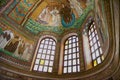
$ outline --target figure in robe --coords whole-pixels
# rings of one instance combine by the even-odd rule
[[[13,37],[13,33],[11,31],[7,30],[5,31],[4,31],[2,35],[0,37],[0,48],[4,48],[9,42]]]
[[[50,25],[53,26],[58,26],[62,23],[60,23],[61,20],[59,12],[57,9],[57,7],[55,7],[50,13],[52,16],[52,21]]]
[[[4,49],[10,52],[14,53],[16,50],[18,46],[19,42],[19,37],[17,35],[16,37],[12,39],[10,43],[8,43],[6,47]]]
[[[29,43],[25,43],[24,46],[25,44],[25,48],[23,52],[22,58],[25,59],[26,59],[28,55],[29,47],[30,46]]]
[[[33,54],[33,45],[31,43],[28,48],[28,54],[26,55],[29,55],[25,58],[28,60],[30,60],[32,58]]]
[[[64,21],[67,23],[71,22],[72,18],[72,11],[70,7],[70,5],[66,5],[62,4],[62,7],[60,11],[61,17],[63,17]]]
[[[49,7],[47,7],[44,9],[43,10],[38,17],[37,21],[42,24],[48,24],[49,23],[50,15],[51,17]]]
[[[23,40],[22,42],[19,46],[18,49],[18,53],[20,56],[21,57],[22,56],[25,49],[25,44]]]
[[[33,52],[33,45],[29,44],[30,43],[25,43],[25,47],[22,57],[23,59],[30,60],[32,58]]]
[[[76,0],[67,0],[70,2],[71,8],[74,8],[77,12],[79,16],[81,16],[83,12],[82,7],[80,4],[81,3]]]

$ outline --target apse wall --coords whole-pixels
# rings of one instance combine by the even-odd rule
[[[118,23],[119,20],[117,16],[120,16],[116,12],[116,6],[114,5],[118,4],[119,6],[119,0],[118,3],[111,0],[95,0],[94,10],[90,11],[88,15],[86,17],[83,23],[84,24],[78,24],[76,25],[80,28],[71,28],[67,30],[66,30],[60,34],[58,34],[55,32],[46,31],[38,33],[36,37],[36,35],[31,33],[29,35],[29,31],[21,32],[24,29],[21,29],[18,25],[18,28],[14,27],[11,26],[15,24],[13,24],[2,21],[0,23],[0,77],[7,80],[17,80],[15,79],[24,80],[58,80],[67,80],[65,79],[75,80],[119,80],[119,71],[120,67],[119,62],[119,27]],[[47,72],[44,72],[44,69],[40,71],[34,68],[37,63],[36,59],[40,59],[37,57],[40,44],[45,38],[49,39],[49,40],[53,39],[53,43],[56,42],[56,46],[55,51],[54,60],[50,60],[54,62],[53,66],[48,65],[48,67],[52,67],[52,72],[48,70]],[[76,42],[78,38],[79,54],[79,58],[75,58],[75,59],[79,59],[80,63],[81,64],[76,64],[80,66],[80,71],[78,67],[76,71],[77,72],[69,72],[69,70],[65,72],[64,71],[65,67],[64,66],[64,53],[65,41],[69,40],[71,36],[77,36],[76,40]],[[98,34],[99,40],[101,47],[103,53],[100,55],[104,55],[104,59],[102,61],[102,56],[100,56],[101,58],[101,62],[99,65],[98,62],[94,63],[94,59],[92,59],[91,54],[92,49],[91,49],[89,37],[89,30],[91,30],[90,26],[96,24],[96,28],[94,28],[94,32],[96,30]],[[42,61],[38,63],[40,66],[44,63],[43,59]],[[69,68],[69,64],[68,63],[67,68]],[[99,57],[96,57],[96,61],[97,59]],[[4,20],[2,16],[1,21],[2,19]],[[91,58],[87,58],[90,56]],[[74,58],[70,59],[71,60]]]

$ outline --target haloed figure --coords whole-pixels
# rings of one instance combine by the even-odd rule
[[[50,25],[55,26],[59,26],[60,24],[60,17],[59,12],[56,6],[50,13],[52,16],[52,24]]]
[[[66,5],[62,4],[62,7],[60,11],[61,17],[63,17],[64,21],[67,23],[71,22],[72,18],[72,11],[70,7],[70,5]]]
[[[71,6],[76,10],[79,16],[81,16],[83,12],[82,7],[80,3],[81,2],[79,2],[76,0],[67,0],[69,1]]]
[[[51,17],[49,7],[47,6],[46,8],[42,10],[42,11],[39,15],[37,21],[42,24],[47,24],[45,25],[49,24],[50,18]]]

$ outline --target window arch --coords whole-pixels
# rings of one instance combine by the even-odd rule
[[[79,72],[80,70],[80,58],[79,60],[80,56],[79,53],[80,55],[79,51],[80,53],[79,49],[78,38],[78,36],[74,35],[69,37],[65,40],[64,45],[64,50],[63,48],[64,52],[64,53],[63,57],[64,55],[63,62],[63,73],[68,73]]]
[[[53,70],[53,66],[55,54],[56,45],[56,41],[52,38],[50,37],[46,37],[44,38],[40,41],[41,42],[37,44],[40,46],[38,46],[36,58],[34,63],[34,67],[33,70],[43,72],[52,72]]]
[[[93,21],[90,26],[88,32],[88,38],[90,47],[90,51],[92,60],[92,64],[94,67],[101,63],[104,59],[103,54],[103,52],[101,46],[100,41],[97,30],[95,24],[95,22]]]

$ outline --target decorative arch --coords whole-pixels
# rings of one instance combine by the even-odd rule
[[[39,39],[35,53],[34,60],[33,70],[41,72],[50,72],[50,74],[53,70],[53,67],[55,55],[56,47],[56,43],[57,41],[55,37],[47,35],[46,35],[44,36],[43,36]]]
[[[101,47],[100,40],[98,34],[98,32],[96,28],[95,22],[93,21],[90,26],[88,30],[88,39],[89,41],[90,51],[92,59],[92,64],[94,67],[101,63],[102,63],[102,62],[104,59],[103,52]]]
[[[59,65],[59,74],[66,73],[71,73],[80,72],[80,61],[79,57],[80,59],[80,54],[78,41],[78,37],[77,33],[71,33],[63,37],[61,44],[60,60]]]
[[[83,47],[84,51],[85,63],[86,70],[87,70],[98,65],[98,64],[103,63],[101,62],[105,59],[104,58],[102,47],[100,40],[100,35],[98,35],[99,31],[96,26],[94,19],[91,17],[88,19],[88,21],[85,26],[85,28],[83,30],[83,37],[82,35],[83,39]]]

